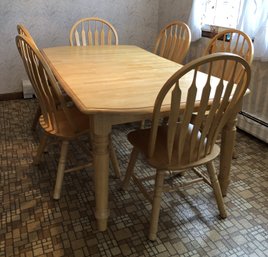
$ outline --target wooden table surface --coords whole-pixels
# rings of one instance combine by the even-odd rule
[[[109,152],[109,138],[111,131],[112,125],[121,123],[137,121],[142,119],[151,117],[155,99],[160,89],[171,75],[183,66],[158,56],[136,46],[126,45],[119,45],[117,46],[94,46],[76,47],[66,46],[43,49],[42,51],[53,72],[63,88],[81,111],[89,115],[89,121],[91,125],[93,136],[93,142],[94,174],[96,206],[95,215],[98,225],[100,231],[106,230],[107,226],[107,219],[109,215],[108,202]],[[222,142],[219,180],[225,196],[228,185],[232,154],[235,136],[235,117],[225,127],[222,134]],[[166,108],[163,112],[168,111],[169,107],[169,99],[167,99]],[[184,91],[190,86],[186,78]]]
[[[181,67],[181,65],[162,58],[138,47],[126,45],[118,45],[120,46],[66,47],[56,47],[43,50],[63,88],[72,98],[81,111],[89,114],[101,112],[108,112],[112,113],[121,112],[132,112],[130,113],[151,111],[156,97],[160,89],[171,75]]]

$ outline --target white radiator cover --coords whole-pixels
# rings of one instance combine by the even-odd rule
[[[22,84],[23,94],[24,99],[26,99],[33,98],[35,95],[35,93],[30,81],[28,80],[22,80]]]
[[[237,126],[241,129],[268,143],[268,81],[268,62],[264,62],[254,61],[251,67],[252,69],[252,74],[250,86],[250,93],[244,97],[242,110],[247,116],[238,115],[238,121]]]
[[[244,116],[240,114],[239,113],[238,118],[237,127],[249,133],[263,141],[267,143],[268,143],[268,127],[259,123],[255,121],[250,118]]]

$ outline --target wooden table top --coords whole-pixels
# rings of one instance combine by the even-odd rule
[[[42,52],[49,63],[53,71],[63,88],[72,99],[81,111],[88,114],[103,112],[114,113],[141,113],[152,112],[155,99],[160,89],[171,75],[183,66],[176,63],[160,57],[136,46],[126,45],[119,45],[117,46],[108,46],[74,47],[68,46],[43,49]]]

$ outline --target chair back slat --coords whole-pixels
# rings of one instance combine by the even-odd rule
[[[209,98],[211,91],[211,81],[210,79],[212,67],[211,68],[211,63],[209,63],[209,70],[208,74],[207,81],[203,89],[201,98],[200,103],[200,107],[197,114],[192,131],[192,133],[190,139],[190,145],[189,160],[190,162],[194,161],[195,155],[194,156],[194,151],[196,148],[200,149],[200,141],[199,131],[200,131],[202,127],[202,123],[208,106],[209,106]],[[197,156],[198,160],[200,157],[201,151],[198,151]]]
[[[202,152],[204,151],[205,140],[207,140],[207,147],[206,151],[209,152],[209,148],[212,144],[212,140],[210,140],[214,138],[212,132],[215,131],[215,127],[218,125],[216,116],[220,103],[223,92],[224,86],[223,80],[221,79],[218,84],[217,87],[214,97],[212,105],[210,107],[209,113],[203,118],[202,123],[202,132],[200,139],[200,143],[198,151],[198,156],[200,157]]]
[[[85,46],[87,45],[86,40],[86,34],[84,26],[84,22],[83,21],[82,26],[81,36],[82,38],[82,45]]]
[[[177,43],[178,42],[179,42],[177,35],[177,31],[178,27],[177,26],[173,26],[174,28],[174,36],[172,36],[172,37],[169,49],[168,55],[166,57],[167,59],[172,60],[172,59],[174,55],[174,51],[179,51],[176,49]]]
[[[99,45],[99,31],[97,27],[97,23],[95,21],[94,32],[94,38],[95,42],[94,40],[95,45]]]
[[[179,63],[183,63],[182,62],[188,51],[190,45],[191,39],[191,33],[189,27],[184,23],[180,21],[173,21],[164,27],[160,32],[155,45],[154,49],[154,53],[160,56]]]
[[[87,18],[81,19],[74,24],[70,32],[70,44],[73,46],[79,46],[84,45],[82,46],[91,45],[117,45],[118,43],[118,36],[116,31],[114,27],[108,22],[102,19],[95,17],[90,17],[92,18]],[[92,27],[92,23],[94,24]]]
[[[175,35],[173,35],[173,26],[171,26],[169,30],[166,30],[167,38],[165,47],[164,52],[162,57],[167,58],[168,58],[169,54],[171,50],[172,43]]]
[[[195,79],[192,82],[191,86],[188,91],[185,109],[183,114],[181,117],[181,124],[180,131],[177,132],[181,134],[180,135],[178,142],[177,140],[178,158],[178,162],[181,162],[183,155],[184,149],[186,144],[189,144],[189,141],[187,141],[188,129],[192,114],[194,112],[196,95],[197,93],[197,87]],[[197,75],[197,70],[195,70],[194,78],[195,77],[196,78]],[[177,112],[179,111],[178,109]]]
[[[105,33],[103,24],[102,23],[101,36],[100,34],[101,40],[101,45],[105,45]],[[108,29],[107,36],[107,45],[108,43],[108,37],[109,31]]]
[[[16,38],[16,44],[19,52],[21,56],[26,70],[32,85],[36,93],[41,109],[42,114],[47,127],[54,131],[56,134],[59,127],[59,121],[57,115],[60,111],[65,118],[69,124],[70,128],[72,128],[76,132],[78,124],[75,124],[73,121],[66,102],[61,90],[54,76],[44,58],[36,46],[32,42],[29,38],[19,34]]]
[[[93,45],[93,38],[91,28],[91,24],[89,20],[88,23],[88,45]]]
[[[79,32],[76,30],[75,31],[75,41],[77,46],[80,46],[81,45],[80,42]]]
[[[110,28],[108,31],[107,42],[107,44],[110,45],[112,44],[112,31]]]
[[[178,84],[177,84],[172,92],[171,105],[171,109],[169,119],[169,124],[170,128],[174,128],[168,131],[167,140],[167,144],[168,156],[169,160],[171,160],[173,151],[174,144],[174,140],[176,135],[176,128],[179,118],[179,113],[175,111],[179,109],[180,109],[181,95],[181,90]]]
[[[188,164],[198,161],[211,153],[217,137],[220,131],[229,119],[237,114],[239,104],[249,84],[251,74],[250,67],[247,61],[235,54],[225,53],[217,53],[205,56],[191,62],[176,72],[164,85],[160,91],[156,99],[153,114],[148,151],[148,158],[154,157],[156,142],[161,137],[166,137],[167,146],[166,157],[170,165],[186,166]],[[166,134],[158,135],[159,129],[159,122],[162,105],[167,103],[167,99],[170,99],[170,110],[167,124],[163,125],[166,130]],[[222,68],[217,77],[213,76],[214,69],[219,61],[222,63]],[[239,81],[235,81],[237,72],[242,70],[242,74],[239,78]],[[191,117],[193,112],[198,113],[193,122]],[[225,80],[226,72],[231,72],[228,76],[229,80]]]

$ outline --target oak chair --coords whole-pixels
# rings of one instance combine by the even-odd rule
[[[71,29],[69,38],[71,46],[106,45],[118,45],[118,36],[116,31],[112,24],[105,20],[101,19],[97,17],[91,17],[89,18],[84,18],[79,20],[75,23]],[[110,159],[114,170],[118,178],[120,175],[120,170],[118,160],[114,149],[112,146],[112,142],[109,143],[111,144],[110,151]]]
[[[203,181],[213,188],[214,193],[220,215],[224,219],[227,215],[223,200],[222,195],[213,161],[220,154],[220,148],[215,143],[218,134],[229,119],[234,118],[238,111],[239,104],[248,86],[251,74],[249,64],[242,58],[235,54],[223,53],[217,53],[205,56],[189,63],[175,73],[164,85],[156,98],[153,112],[151,128],[143,129],[139,129],[128,134],[128,140],[133,146],[126,174],[121,187],[126,190],[131,178],[145,196],[152,204],[149,237],[150,240],[155,240],[156,238],[159,217],[161,197],[162,192],[175,191],[182,185],[176,185],[175,181],[176,176],[169,176],[168,182],[173,179],[175,184],[164,184],[165,180],[165,176],[182,172],[194,172],[198,178],[191,181],[186,182],[186,185],[190,185],[195,182]],[[143,175],[134,173],[134,168],[137,158],[140,153],[143,155],[148,165],[156,169],[153,176]],[[168,118],[168,123],[164,124],[159,122],[161,118],[161,108],[165,108],[168,103],[166,99],[170,99],[170,110]],[[218,62],[223,62],[223,67],[219,79],[212,76],[214,69]],[[143,185],[149,180],[155,180],[153,192],[148,192],[148,185]],[[194,168],[201,165],[206,165],[209,177],[204,174],[199,170]],[[194,111],[198,114],[192,125],[191,123],[191,116]],[[230,80],[226,82],[224,79],[226,72],[231,72]],[[238,71],[241,72],[240,78],[235,85],[234,80]],[[232,69],[226,70],[232,62]],[[207,74],[198,71],[202,68]]]
[[[172,21],[163,28],[161,30],[159,34],[154,48],[153,53],[170,60],[181,64],[183,61],[189,49],[191,41],[191,33],[190,29],[187,24],[181,21]],[[141,120],[141,128],[145,128],[145,120]]]
[[[23,35],[31,39],[32,39],[33,42],[35,46],[36,46],[36,45],[30,33],[27,28],[23,25],[22,24],[18,24],[17,27],[17,31],[19,35]]]
[[[237,54],[242,57],[251,65],[253,60],[254,52],[254,47],[251,38],[247,34],[242,31],[235,29],[227,29],[220,32],[213,37],[205,49],[203,55],[211,54],[218,52],[227,52]],[[221,72],[223,63],[219,62],[215,70],[213,75],[216,76]],[[236,153],[234,150],[233,154],[233,158],[236,158]],[[239,70],[237,73],[238,79],[240,75]],[[232,63],[229,68],[228,66],[227,69],[232,69]],[[228,79],[228,72],[226,72],[226,79]],[[241,110],[242,108],[242,102],[241,104]],[[195,115],[192,116],[195,118]],[[220,138],[218,141],[220,142]]]
[[[79,20],[75,23],[71,29],[69,38],[70,40],[70,44],[73,46],[102,45],[118,45],[118,36],[116,31],[112,24],[105,20],[101,19],[97,17],[91,17],[89,18],[84,18]]]
[[[18,24],[17,26],[17,30],[19,35],[23,35],[27,37],[31,40],[32,40],[32,42],[37,48],[37,46],[30,33],[27,28],[23,25],[22,24]],[[32,131],[35,131],[36,128],[38,123],[39,118],[41,114],[41,110],[40,106],[38,106],[34,116],[34,119],[33,119],[31,127]]]
[[[227,29],[218,33],[212,38],[207,46],[204,51],[203,55],[211,54],[217,52],[228,52],[236,54],[242,57],[250,64],[252,63],[254,53],[254,49],[253,44],[251,39],[247,34],[242,31],[235,29]]]
[[[40,125],[44,132],[34,160],[34,164],[38,164],[45,147],[50,136],[61,141],[61,149],[57,172],[53,198],[59,200],[63,181],[64,173],[74,171],[88,167],[92,167],[92,163],[89,163],[68,169],[65,170],[69,142],[76,139],[81,136],[85,135],[89,136],[90,134],[89,118],[78,110],[74,105],[69,105],[64,96],[61,89],[47,63],[42,55],[31,39],[23,35],[18,35],[16,38],[16,44],[23,61],[26,70],[30,80],[35,90],[41,109],[41,115],[39,119]],[[115,174],[118,176],[121,174]]]
[[[188,26],[188,25],[181,21],[173,21],[165,26],[160,32],[157,39],[153,52],[158,55],[167,59],[174,61],[178,63],[182,63],[189,49],[191,40],[191,32]]]
[[[213,37],[209,42],[207,46],[204,51],[203,55],[206,55],[218,52],[222,52],[233,53],[238,55],[242,57],[251,65],[251,64],[253,60],[254,50],[253,44],[251,39],[247,34],[242,31],[235,29],[227,29],[220,32]],[[218,68],[216,69],[215,70],[213,75],[218,76],[218,73],[221,73],[222,67],[222,62],[217,63]],[[231,64],[228,68],[228,69],[232,69],[232,65]],[[228,72],[226,72],[226,76],[228,76]],[[237,72],[237,76],[239,76],[239,72]]]

